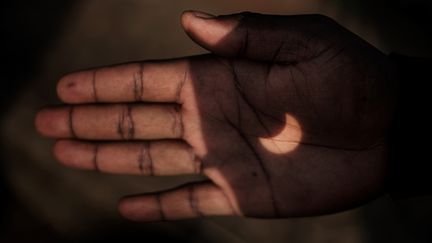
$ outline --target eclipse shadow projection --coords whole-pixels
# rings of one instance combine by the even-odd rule
[[[54,152],[59,161],[68,166],[114,173],[128,173],[151,176],[202,173],[208,177],[209,181],[190,184],[162,192],[126,197],[120,201],[119,210],[126,218],[145,221],[180,219],[214,215],[238,215],[254,217],[284,217],[314,215],[338,211],[352,207],[371,199],[383,192],[387,166],[387,132],[392,114],[395,86],[394,69],[385,55],[329,18],[318,15],[276,16],[245,13],[215,17],[197,12],[185,12],[182,17],[182,23],[188,35],[197,43],[209,50],[211,54],[169,60],[145,61],[83,71],[67,75],[60,80],[57,91],[59,96],[68,106],[49,108],[40,111],[36,119],[36,127],[44,135],[61,139],[55,144]]]

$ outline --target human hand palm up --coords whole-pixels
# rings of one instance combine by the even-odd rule
[[[207,55],[188,57],[172,60],[146,61],[77,72],[64,76],[58,83],[58,95],[68,106],[46,108],[39,112],[36,119],[36,127],[44,135],[60,139],[53,148],[56,158],[67,166],[113,173],[127,173],[152,176],[203,173],[210,181],[189,184],[167,191],[123,198],[119,205],[120,212],[130,219],[147,221],[180,219],[214,215],[239,215],[255,217],[281,217],[313,215],[343,210],[377,196],[383,189],[386,171],[386,133],[390,122],[392,101],[392,70],[385,55],[326,17],[315,15],[293,16],[275,16],[246,13],[210,18],[197,17],[195,12],[186,12],[182,17],[183,26],[192,39],[210,51]]]

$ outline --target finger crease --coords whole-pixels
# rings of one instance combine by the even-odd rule
[[[188,67],[186,67],[184,73],[183,78],[178,84],[176,90],[176,96],[175,98],[176,102],[181,104],[182,91],[188,75]]]
[[[139,89],[138,85],[139,87],[139,82],[137,77],[136,76],[135,74],[134,76],[134,83],[133,90],[135,101],[139,101],[140,97],[139,99]]]
[[[140,63],[139,69],[138,73],[134,75],[134,91],[135,101],[142,101],[143,91],[143,63]]]
[[[195,157],[194,162],[195,170],[196,174],[199,174],[203,172],[203,164],[201,160],[199,158]]]
[[[201,167],[203,166],[201,161],[195,154],[191,148],[189,151],[191,160],[193,164],[194,172],[194,173],[198,174],[202,172],[203,168]]]
[[[138,167],[142,174],[149,176],[152,176],[154,173],[153,168],[153,164],[152,157],[150,151],[150,142],[144,142],[142,146],[138,162]]]
[[[162,202],[161,199],[160,194],[157,194],[156,196],[156,200],[159,208],[160,216],[162,221],[166,220],[165,214],[162,206]]]
[[[134,122],[132,114],[132,106],[130,105],[126,105],[121,111],[119,115],[118,123],[117,128],[117,132],[121,138],[121,139],[128,140],[133,139],[134,137],[135,130],[134,126]]]
[[[70,132],[72,137],[75,138],[76,138],[76,135],[73,124],[73,117],[74,107],[72,106],[70,106],[69,113],[69,124],[68,122]]]
[[[93,93],[93,97],[95,102],[98,102],[97,90],[96,85],[96,76],[97,70],[94,70],[92,74],[92,81]]]
[[[135,130],[134,126],[134,122],[132,114],[132,106],[130,105],[127,106],[127,111],[125,119],[126,120],[126,124],[128,129],[126,130],[128,131],[127,135],[127,139],[133,139],[134,137]]]
[[[147,158],[149,163],[149,173],[152,177],[154,174],[154,170],[153,159],[151,153],[151,143],[149,142],[146,143],[147,149],[146,148],[147,153],[147,157],[149,158]]]
[[[99,146],[100,145],[96,144],[95,143],[93,153],[93,157],[92,161],[94,168],[96,171],[100,171],[100,169],[98,163],[98,154]]]
[[[142,148],[140,150],[138,157],[138,168],[141,174],[145,174],[144,169],[144,163],[145,145],[143,144]]]
[[[172,127],[172,132],[174,135],[178,135],[179,138],[182,138],[184,134],[183,118],[182,115],[181,109],[179,106],[175,106],[173,111],[174,121]]]
[[[188,189],[189,196],[188,198],[190,205],[191,209],[194,213],[197,216],[202,217],[203,215],[199,208],[199,202],[197,197],[196,196],[195,190],[195,186],[190,186]]]
[[[119,114],[118,122],[117,127],[117,132],[121,138],[122,139],[124,139],[124,126],[123,128],[124,124],[124,110],[123,108]]]

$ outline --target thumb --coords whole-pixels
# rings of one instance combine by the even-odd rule
[[[187,11],[183,13],[181,18],[183,27],[185,31],[190,37],[193,40],[204,48],[214,53],[224,56],[234,56],[242,46],[244,39],[243,33],[242,33],[236,29],[244,16],[242,13],[222,16],[216,16],[202,12],[196,11]]]
[[[294,15],[290,16],[270,15],[266,15],[247,12],[229,15],[215,16],[206,13],[195,11],[187,11],[182,14],[182,25],[186,32],[195,42],[211,52],[218,55],[228,57],[243,57],[258,61],[291,62],[303,61],[316,55],[326,45],[323,45],[323,31],[328,31],[328,26],[323,26],[329,23],[329,18],[321,15]]]

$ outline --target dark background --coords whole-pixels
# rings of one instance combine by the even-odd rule
[[[141,0],[31,1],[17,0],[0,2],[1,10],[2,57],[0,120],[1,135],[0,166],[0,195],[1,217],[0,242],[59,242],[78,242],[84,240],[121,240],[125,242],[165,240],[174,240],[178,242],[332,242],[336,243],[379,242],[432,242],[430,234],[432,211],[430,198],[416,199],[394,202],[388,196],[384,196],[359,208],[333,215],[309,218],[274,220],[264,220],[233,218],[213,218],[167,223],[140,224],[128,222],[120,218],[115,211],[117,199],[126,194],[146,192],[172,187],[198,178],[193,177],[147,178],[138,177],[106,175],[63,168],[54,161],[50,148],[52,141],[40,137],[35,133],[33,123],[35,112],[44,105],[59,103],[54,94],[56,81],[62,74],[84,68],[134,60],[164,58],[197,54],[205,52],[186,37],[180,26],[179,17],[183,10],[192,9],[203,10],[217,15],[243,11],[284,14],[322,13],[330,16],[386,53],[393,52],[409,55],[432,57],[432,29],[429,23],[432,12],[432,2],[425,0],[384,0],[380,1],[366,0],[263,0],[188,0],[180,1],[158,0]]]

